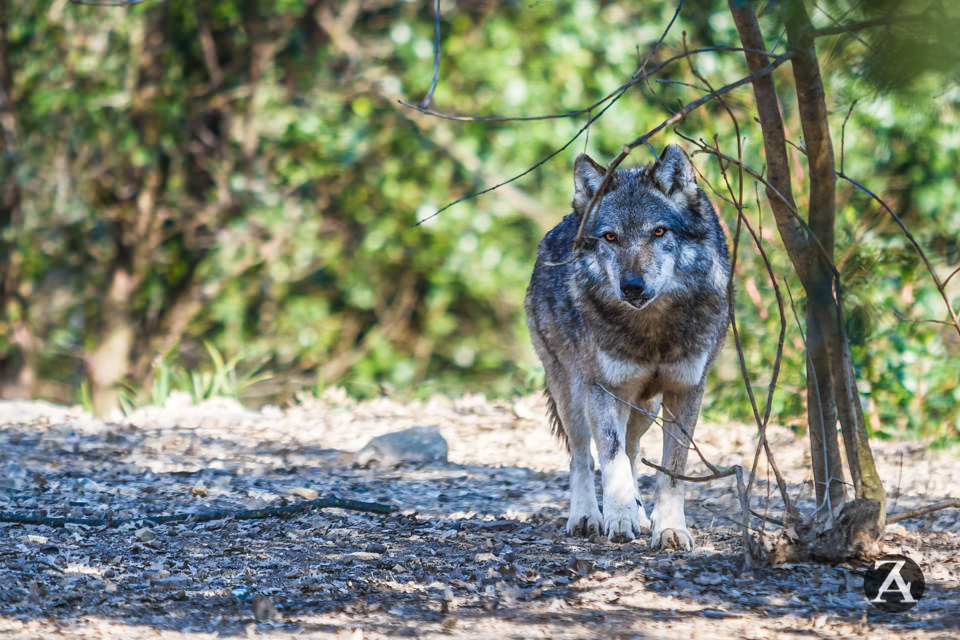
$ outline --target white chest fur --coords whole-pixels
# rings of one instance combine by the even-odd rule
[[[647,363],[624,360],[604,351],[599,351],[596,360],[599,376],[605,384],[612,386],[631,385],[641,385],[654,378],[660,378],[666,386],[685,388],[696,386],[703,376],[709,353],[705,352],[680,361],[668,363]]]

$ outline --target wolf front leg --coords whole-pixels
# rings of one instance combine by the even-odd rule
[[[584,404],[582,398],[582,389],[576,388],[564,381],[562,388],[555,384],[551,385],[548,378],[548,386],[556,404],[557,410],[571,456],[569,481],[570,485],[570,509],[566,529],[567,534],[588,537],[599,533],[601,524],[601,516],[594,487],[593,462],[590,452],[590,431],[584,411]]]
[[[696,426],[703,392],[703,384],[694,388],[678,392],[665,393],[663,400],[665,409],[663,418],[663,451],[661,465],[673,473],[681,475],[685,473],[688,454]],[[653,523],[652,544],[653,548],[675,548],[691,550],[694,544],[693,537],[685,524],[684,501],[684,482],[665,473],[658,471],[654,500],[654,508],[651,516]]]
[[[627,433],[626,450],[633,472],[635,485],[638,480],[638,461],[640,449],[640,439],[649,429],[660,409],[661,403],[661,397],[657,396],[647,400],[636,398],[633,403],[636,408],[631,408],[627,422]],[[648,530],[651,526],[651,522],[644,508],[638,491],[638,515],[641,527]]]
[[[642,526],[639,516],[639,495],[630,460],[625,449],[626,435],[627,407],[595,385],[587,392],[587,415],[600,459],[603,487],[603,531],[611,541],[628,541],[640,535]]]

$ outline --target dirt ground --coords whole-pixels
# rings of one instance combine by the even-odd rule
[[[924,570],[927,592],[915,608],[900,614],[879,612],[862,593],[862,566],[797,564],[740,572],[739,508],[732,478],[688,486],[687,513],[698,546],[692,553],[654,552],[643,539],[626,544],[567,538],[563,533],[567,501],[566,456],[549,434],[539,398],[491,402],[477,395],[405,404],[386,398],[356,403],[335,391],[288,407],[251,411],[225,399],[194,406],[175,395],[167,405],[101,421],[77,410],[36,402],[0,402],[0,512],[73,517],[120,517],[221,509],[263,508],[325,496],[391,503],[398,511],[388,516],[332,509],[285,517],[164,525],[131,524],[115,528],[0,524],[0,638],[209,638],[238,635],[276,637],[621,638],[956,638],[960,633],[960,512],[951,509],[890,526],[882,542],[883,551],[912,556]],[[877,442],[875,449],[894,511],[960,495],[960,463],[948,453],[930,451],[921,442]],[[371,437],[416,425],[436,425],[449,443],[449,462],[386,469],[358,467],[352,457]],[[755,444],[752,425],[701,424],[696,441],[715,464],[749,464]],[[810,506],[805,438],[775,427],[770,438],[793,493]],[[755,494],[756,508],[776,513],[775,491],[763,468]],[[645,436],[644,456],[659,461],[659,432]],[[653,490],[652,473],[641,484],[649,508]],[[689,473],[706,473],[700,462]]]

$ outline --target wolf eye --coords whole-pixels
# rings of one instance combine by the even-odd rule
[[[654,231],[654,236],[657,237],[661,237],[665,234],[666,230],[664,227],[656,227]]]
[[[608,232],[603,234],[602,238],[608,242],[612,243],[616,242],[618,238],[616,234],[611,232]]]

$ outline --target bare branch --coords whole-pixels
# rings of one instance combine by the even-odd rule
[[[237,519],[255,519],[308,512],[315,509],[334,508],[382,514],[390,514],[395,508],[390,505],[329,497],[269,508],[241,510],[218,510],[166,515],[125,518],[78,518],[52,517],[5,513],[0,513],[0,522],[8,522],[59,527],[71,524],[100,527],[116,527],[129,523],[142,523],[169,524],[185,522],[206,522],[230,518]]]
[[[434,63],[433,74],[431,84],[429,89],[421,104],[423,108],[427,108],[431,101],[438,82],[440,55],[440,0],[435,0],[434,9]]]
[[[738,200],[726,175],[726,166],[718,161],[732,201],[738,212],[737,228],[733,240],[733,253],[731,263],[731,274],[728,280],[728,308],[740,365],[741,373],[759,432],[759,438],[752,465],[749,479],[744,492],[745,501],[748,503],[759,460],[759,455],[762,448],[773,471],[789,518],[794,518],[796,514],[791,504],[784,479],[776,463],[766,435],[766,431],[772,407],[772,403],[781,364],[785,338],[786,322],[783,301],[773,268],[758,236],[743,213],[742,201]],[[763,417],[761,418],[747,369],[741,340],[736,320],[733,291],[733,272],[737,261],[740,236],[742,225],[746,225],[764,262],[776,295],[780,320],[780,330],[777,351]],[[757,204],[759,210],[759,193]],[[731,109],[730,116],[734,117]],[[738,165],[743,168],[742,162]]]
[[[886,519],[887,523],[894,523],[906,519],[917,517],[940,510],[951,508],[960,508],[960,499],[956,498],[951,498],[926,507],[894,513],[888,514]]]
[[[602,384],[599,382],[593,382],[596,386],[616,400],[636,411],[650,418],[655,421],[664,422],[676,422],[673,418],[661,417],[656,414],[644,408],[638,406],[622,398],[608,389]]]
[[[902,219],[885,201],[870,190],[841,171],[837,173],[837,176],[848,181],[857,189],[874,200],[887,211],[901,229],[922,260],[940,295],[943,300],[955,330],[960,336],[960,316],[954,308],[946,291],[946,281],[941,281],[927,255]],[[957,272],[955,271],[949,275],[951,277]]]
[[[735,475],[739,466],[730,467],[725,469],[721,469],[707,476],[690,476],[677,473],[650,461],[645,458],[641,458],[642,463],[663,473],[675,479],[684,481],[697,483],[702,482],[709,482],[721,478]]]
[[[946,287],[950,280],[958,273],[960,273],[960,267],[958,267],[952,271],[944,280],[942,284],[945,288]]]
[[[842,13],[839,18],[833,16],[821,6],[821,4],[814,2],[814,8],[828,18],[835,26],[841,26],[844,24],[840,21],[847,16],[855,7],[855,4]],[[863,37],[856,33],[852,33],[848,34],[872,52],[876,52],[875,50]]]
[[[586,124],[582,127],[562,146],[555,150],[526,170],[494,185],[466,195],[449,203],[428,216],[416,222],[413,226],[418,226],[436,217],[446,210],[458,204],[472,199],[490,192],[516,181],[534,171],[545,164],[557,155],[565,150],[577,140],[594,122],[605,114],[627,90],[624,90],[596,114],[590,117]]]
[[[71,4],[90,6],[117,7],[123,7],[136,5],[144,2],[147,0],[70,0]]]
[[[902,23],[922,20],[929,17],[924,14],[916,14],[918,15],[898,16],[890,15],[862,21],[842,24],[816,29],[812,32],[812,36],[816,38],[833,35],[851,34],[859,31],[882,26],[886,26],[890,27],[904,24]]]
[[[810,236],[805,227],[805,221],[798,215],[792,191],[790,168],[786,150],[784,127],[777,92],[771,76],[765,74],[752,82],[764,147],[764,155],[767,164],[766,171],[769,180],[764,182],[779,231],[794,267],[803,283],[807,281],[808,264],[797,256],[804,256],[809,247]],[[754,52],[766,49],[754,9],[750,4],[729,0],[729,6],[742,44],[749,49],[745,54],[749,70],[758,70],[766,59]]]
[[[685,118],[689,113],[717,97],[754,80],[759,77],[767,75],[792,57],[792,53],[788,52],[776,58],[766,66],[734,82],[728,84],[698,99],[686,104],[675,114],[624,146],[619,154],[610,164],[599,187],[587,207],[582,219],[573,243],[573,249],[575,254],[582,245],[585,231],[593,219],[599,207],[600,200],[617,168],[635,147],[648,143],[650,138],[663,129],[679,122]]]
[[[855,99],[851,104],[845,117],[841,129],[841,137],[840,160],[840,173],[843,173],[844,169],[845,141],[845,129],[848,121],[852,114],[852,112],[858,101]]]
[[[787,208],[788,213],[796,220],[800,228],[804,230],[813,241],[823,257],[828,255],[826,250],[789,200],[768,180],[756,170],[734,158],[712,147],[701,141],[697,141],[680,134],[683,138],[701,148],[696,153],[705,153],[717,156],[733,164],[743,164],[743,170],[757,180],[767,188],[768,199],[772,193],[776,198],[770,199],[771,203],[776,201],[784,204]],[[832,269],[834,279],[839,281],[839,275],[832,263],[828,266]]]
[[[739,47],[717,46],[714,47],[703,47],[670,57],[649,70],[640,69],[627,81],[595,102],[585,107],[565,112],[530,116],[491,116],[459,115],[440,112],[428,108],[420,104],[412,103],[402,99],[398,99],[399,104],[427,115],[439,118],[456,121],[502,122],[531,121],[570,118],[590,113],[611,99],[618,99],[622,92],[644,81],[662,70],[671,64],[692,55],[710,52],[749,52],[770,58],[777,57],[764,51],[754,51]]]
[[[905,316],[904,314],[894,307],[892,310],[893,314],[902,322],[921,324],[937,324],[947,326],[953,328],[954,324],[953,323],[941,320],[926,318],[910,318]]]

